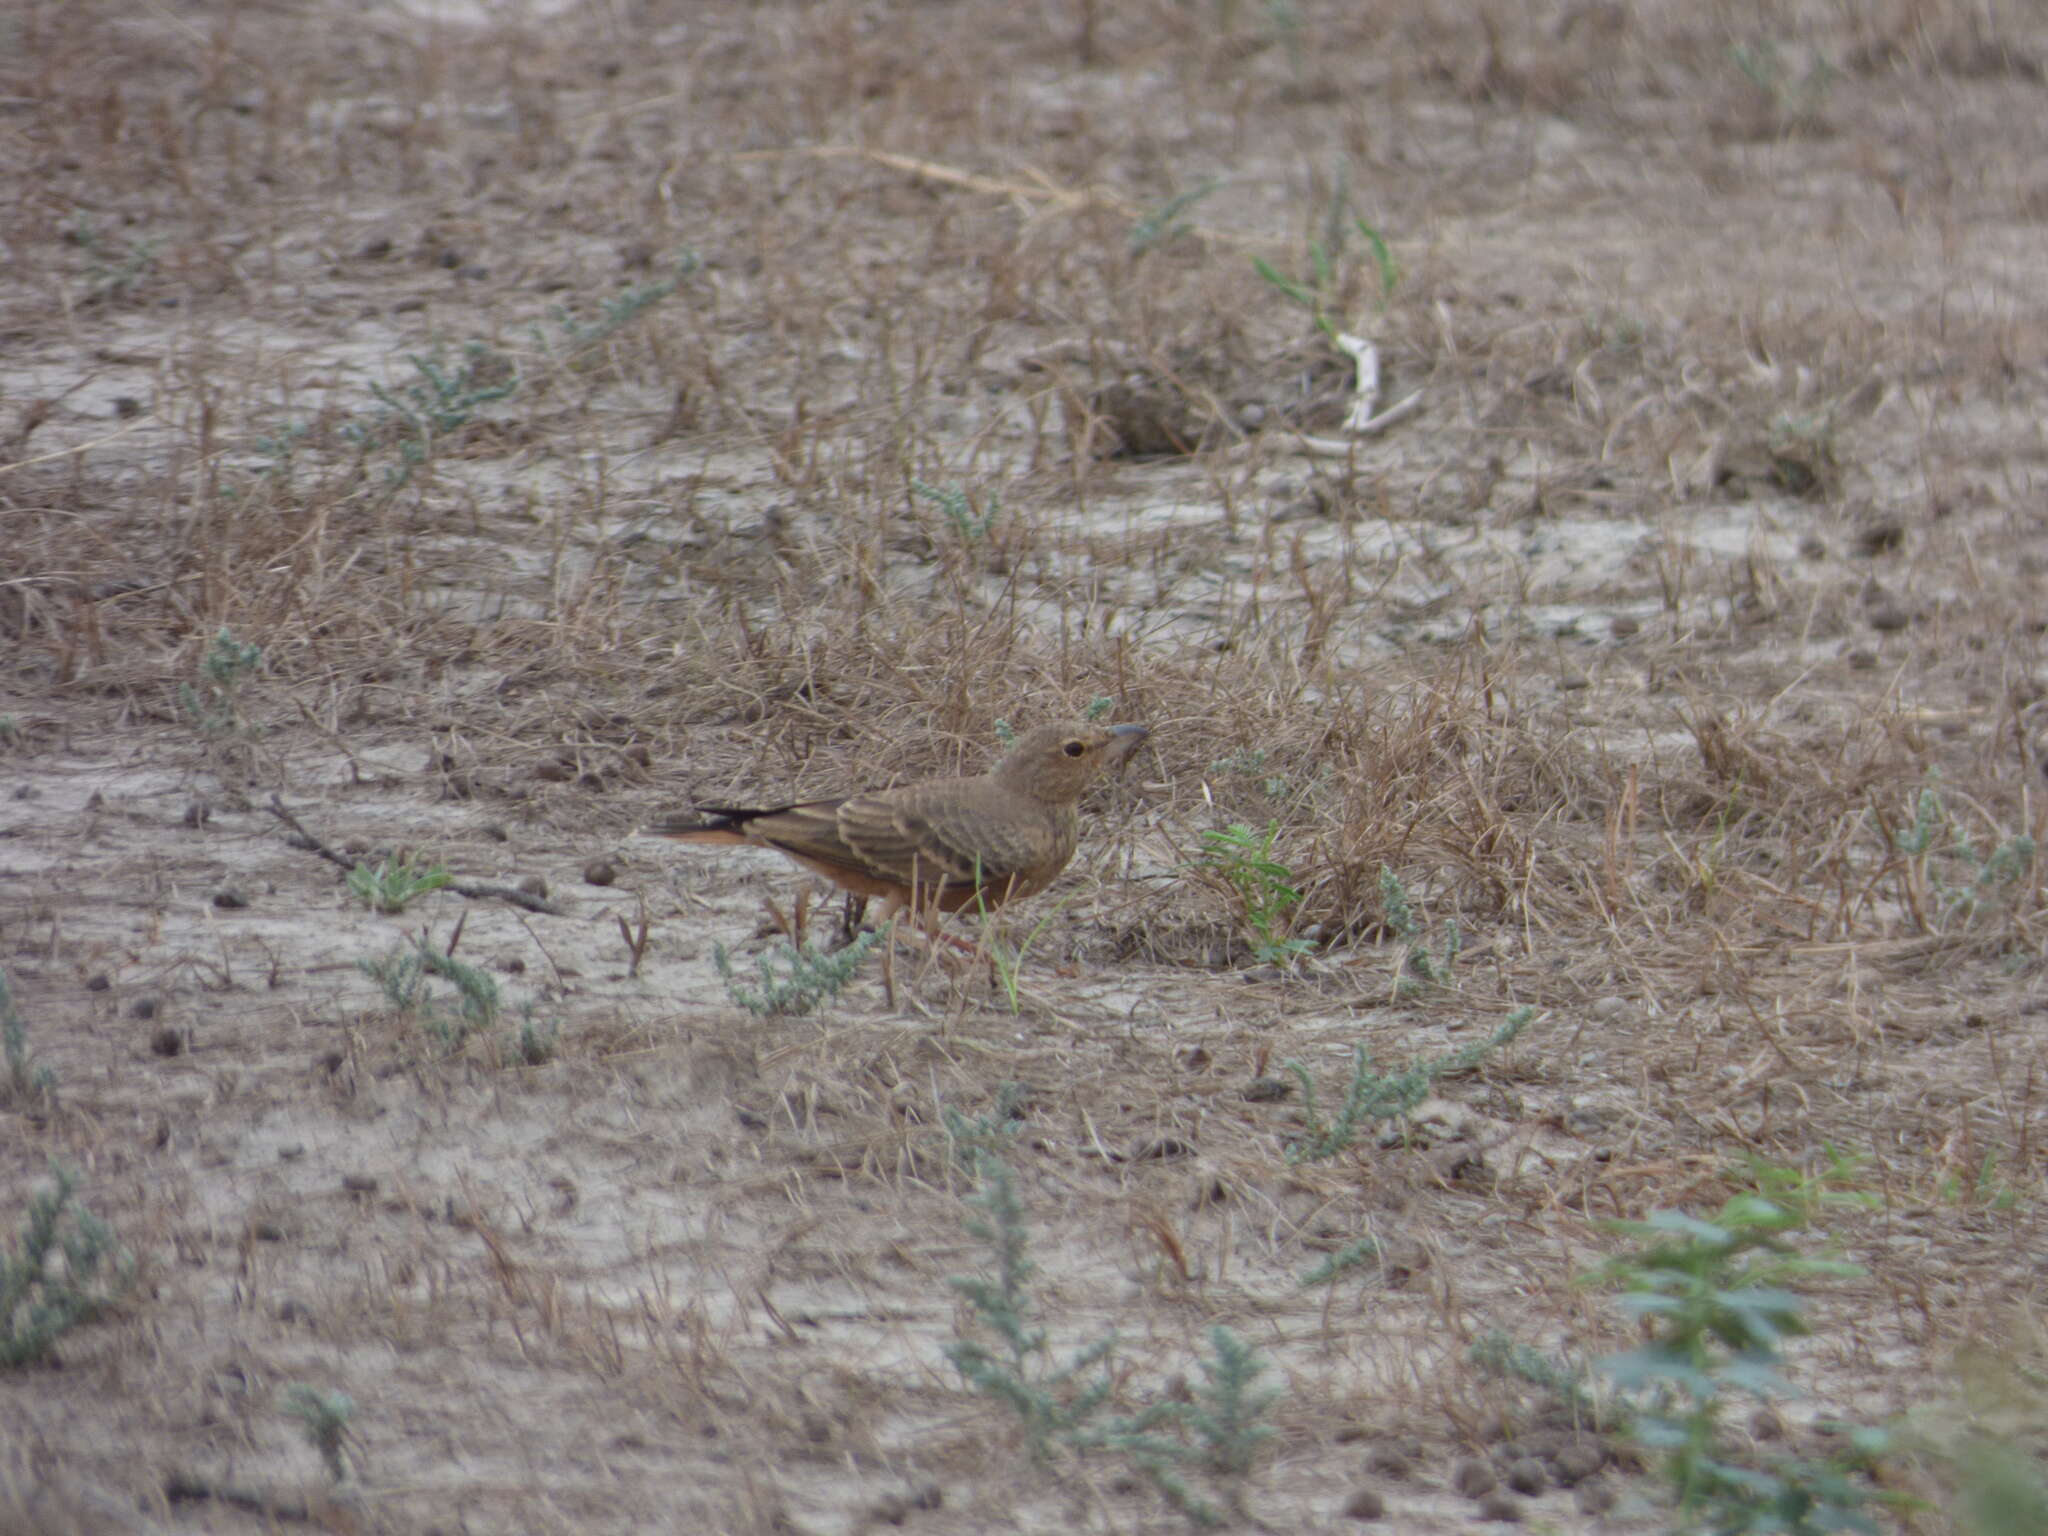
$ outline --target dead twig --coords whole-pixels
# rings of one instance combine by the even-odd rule
[[[469,899],[499,899],[528,910],[550,915],[566,916],[566,909],[514,886],[483,882],[454,882],[445,888]],[[285,807],[278,795],[273,794],[267,808],[290,828],[299,840],[298,845],[347,871],[352,871],[361,862],[336,851],[308,830],[300,820]]]

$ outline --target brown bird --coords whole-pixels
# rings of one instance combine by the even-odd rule
[[[940,913],[985,909],[1044,890],[1070,861],[1079,840],[1078,802],[1101,770],[1121,765],[1149,733],[1134,723],[1109,727],[1072,723],[1040,726],[1019,738],[1006,756],[986,775],[928,780],[837,798],[759,809],[708,806],[656,823],[649,831],[686,843],[757,846],[778,850],[851,893],[885,899],[885,920],[906,907],[933,929]]]

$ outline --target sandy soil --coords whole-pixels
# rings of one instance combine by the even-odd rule
[[[1963,1419],[1976,1360],[2030,1357],[2043,1242],[2041,883],[2042,519],[2048,30],[2019,5],[1284,3],[239,4],[24,0],[0,25],[0,962],[22,1025],[20,1071],[0,1085],[0,1232],[61,1165],[135,1261],[134,1283],[45,1360],[0,1374],[0,1532],[1165,1532],[1190,1524],[1123,1450],[1032,1449],[1016,1414],[968,1385],[948,1350],[992,1337],[955,1280],[991,1272],[963,1116],[1013,1171],[1033,1264],[1028,1306],[1057,1360],[1111,1334],[1109,1412],[1203,1400],[1221,1326],[1253,1349],[1273,1398],[1249,1469],[1186,1464],[1189,1485],[1235,1529],[1661,1531],[1670,1519],[1654,1467],[1471,1355],[1497,1332],[1570,1367],[1634,1339],[1611,1294],[1574,1282],[1624,1246],[1609,1220],[1721,1206],[1751,1157],[1806,1170],[1845,1153],[1868,1200],[1820,1223],[1858,1276],[1817,1281],[1777,1419],[1730,1415],[1741,1454],[1827,1453],[1821,1420]],[[1091,796],[1081,854],[1056,890],[982,928],[979,959],[901,953],[891,1002],[874,961],[809,1014],[757,1014],[733,1001],[806,879],[771,856],[679,850],[635,830],[682,803],[813,794],[987,763],[1009,727],[1098,710],[1154,730],[1130,771]],[[1526,1008],[1523,1032],[1331,1158],[1305,1159],[1304,1074],[1327,1114],[1364,1050],[1386,1072],[1472,1050]],[[1346,439],[1344,360],[1256,258],[1377,346],[1392,424]],[[1204,862],[1205,832],[1269,826],[1299,903],[1269,917]],[[496,986],[496,1006],[467,1030],[450,982],[403,1002],[371,973],[424,948]],[[438,865],[457,883],[384,914],[348,888],[346,864]],[[285,1405],[295,1383],[352,1399],[338,1483]],[[1396,875],[1434,952],[1463,943],[1447,983],[1414,976],[1381,870]],[[1934,1500],[1915,1528],[1949,1530],[1939,1466],[1923,1456],[1886,1473]],[[1323,1285],[1302,1278],[1367,1238],[1379,1255]],[[1474,1495],[1533,1455],[1535,1491]]]

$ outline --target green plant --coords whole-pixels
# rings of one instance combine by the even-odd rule
[[[205,738],[218,739],[249,733],[240,698],[242,686],[261,671],[263,651],[252,643],[237,642],[230,629],[224,626],[214,635],[200,661],[200,687],[180,683],[179,698],[188,721]]]
[[[320,1454],[331,1480],[338,1484],[346,1478],[348,1468],[345,1446],[349,1422],[355,1411],[354,1401],[346,1393],[322,1391],[303,1383],[292,1383],[286,1390],[282,1412],[299,1421],[308,1444]]]
[[[1021,942],[1013,947],[1005,942],[985,906],[978,895],[977,902],[983,922],[982,933],[983,944],[1009,1011],[1014,1015],[1021,1011],[1021,973],[1025,957],[1067,904],[1065,899],[1055,904],[1034,923]]]
[[[1337,301],[1341,287],[1337,264],[1343,253],[1345,227],[1341,221],[1333,221],[1330,241],[1312,239],[1307,242],[1308,274],[1304,279],[1287,276],[1262,257],[1254,256],[1251,261],[1258,276],[1285,298],[1308,311],[1318,330],[1334,343],[1341,329],[1328,312]],[[1379,304],[1382,309],[1392,299],[1400,279],[1399,267],[1388,243],[1379,230],[1362,218],[1354,216],[1349,225],[1365,240],[1372,257],[1379,287]]]
[[[1034,1320],[1030,1283],[1037,1271],[1028,1254],[1028,1230],[1014,1175],[995,1149],[1010,1141],[1015,1096],[1000,1094],[996,1113],[971,1123],[949,1109],[945,1118],[955,1157],[977,1180],[967,1228],[991,1253],[988,1273],[951,1280],[983,1331],[995,1337],[996,1348],[962,1337],[943,1350],[969,1386],[1015,1413],[1035,1459],[1049,1459],[1059,1447],[1079,1452],[1106,1451],[1121,1455],[1179,1511],[1200,1526],[1221,1523],[1218,1509],[1189,1485],[1179,1469],[1197,1465],[1224,1489],[1232,1509],[1242,1509],[1241,1485],[1260,1446],[1273,1432],[1258,1420],[1279,1394],[1253,1390],[1263,1368],[1250,1349],[1222,1326],[1211,1330],[1213,1358],[1200,1361],[1205,1383],[1191,1403],[1161,1398],[1129,1415],[1109,1411],[1116,1380],[1111,1363],[1116,1336],[1109,1332],[1073,1351],[1063,1364],[1053,1363],[1047,1330]]]
[[[1427,986],[1450,986],[1453,967],[1462,949],[1462,936],[1455,919],[1447,924],[1442,956],[1433,959],[1405,888],[1394,871],[1383,863],[1379,876],[1379,887],[1386,924],[1407,946],[1400,966],[1396,989],[1398,994],[1406,994]]]
[[[1188,210],[1224,185],[1222,179],[1212,179],[1198,186],[1176,194],[1137,221],[1130,235],[1130,250],[1136,255],[1170,244],[1188,233],[1189,226],[1183,216]]]
[[[629,289],[615,297],[601,302],[599,318],[589,322],[579,321],[563,305],[550,309],[550,317],[561,329],[571,357],[595,347],[630,325],[643,314],[674,293],[685,279],[700,269],[702,260],[694,251],[684,250],[672,259],[669,275]]]
[[[1927,932],[1945,932],[1985,911],[2005,909],[2033,869],[2037,845],[2026,835],[2013,837],[1981,854],[1965,830],[1956,825],[1934,783],[1929,783],[1915,796],[1913,824],[1892,834],[1892,845],[1907,861],[1906,898]]]
[[[1402,1115],[1425,1097],[1433,1083],[1443,1075],[1468,1070],[1516,1038],[1534,1015],[1534,1008],[1525,1006],[1513,1010],[1494,1034],[1461,1050],[1389,1077],[1371,1070],[1367,1046],[1358,1044],[1345,1101],[1334,1120],[1325,1121],[1317,1108],[1312,1077],[1302,1063],[1289,1061],[1284,1068],[1296,1076],[1303,1094],[1305,1137],[1286,1148],[1287,1161],[1297,1163],[1327,1159],[1352,1145],[1361,1127]]]
[[[560,1047],[560,1031],[556,1020],[537,1018],[534,1004],[530,1002],[522,1007],[518,1032],[507,1053],[509,1060],[529,1066],[539,1066],[553,1059]]]
[[[26,1020],[15,1002],[5,972],[0,970],[0,1053],[4,1053],[7,1072],[7,1097],[18,1101],[47,1103],[54,1095],[56,1076],[48,1066],[35,1064],[28,1048]]]
[[[1001,513],[1000,497],[993,493],[988,497],[987,512],[977,514],[965,490],[960,487],[936,487],[913,477],[909,486],[916,496],[937,508],[962,542],[972,543],[988,535]]]
[[[1797,70],[1770,38],[1756,42],[1735,44],[1729,54],[1736,68],[1765,99],[1782,131],[1815,127],[1837,74],[1824,58],[1815,53],[1804,72]]]
[[[808,942],[800,946],[786,942],[757,957],[758,990],[750,989],[738,979],[730,956],[723,945],[714,945],[713,962],[731,1002],[759,1016],[805,1014],[822,1001],[836,996],[850,981],[880,936],[870,929],[835,952],[825,952]]]
[[[1258,778],[1260,791],[1270,799],[1278,799],[1287,792],[1288,782],[1283,776],[1264,774],[1269,755],[1262,749],[1244,749],[1212,762],[1208,771],[1214,775],[1237,774]]]
[[[453,877],[442,866],[416,864],[408,857],[387,856],[374,869],[367,863],[358,863],[348,873],[347,882],[350,892],[376,912],[386,915],[401,914],[413,900],[447,886]]]
[[[33,1194],[16,1242],[0,1254],[0,1367],[16,1367],[42,1359],[63,1334],[100,1316],[126,1290],[133,1278],[133,1260],[117,1243],[111,1229],[75,1200],[76,1174],[52,1162],[54,1186]]]
[[[132,296],[155,267],[157,256],[163,245],[161,237],[125,241],[117,247],[102,236],[88,217],[81,215],[70,230],[70,239],[90,256],[87,277],[87,304]]]
[[[1777,1399],[1796,1394],[1782,1376],[1785,1341],[1808,1333],[1804,1302],[1787,1287],[1798,1280],[1860,1275],[1855,1265],[1802,1255],[1786,1240],[1829,1207],[1868,1204],[1874,1197],[1851,1187],[1858,1161],[1834,1155],[1827,1166],[1812,1176],[1752,1158],[1747,1170],[1752,1188],[1730,1198],[1710,1221],[1664,1210],[1611,1228],[1637,1241],[1638,1247],[1609,1261],[1591,1279],[1621,1289],[1620,1303],[1651,1335],[1645,1345],[1600,1361],[1597,1368],[1631,1400],[1635,1438],[1660,1464],[1685,1529],[1734,1536],[1755,1531],[1807,1536],[1836,1531],[1877,1532],[1866,1510],[1882,1498],[1860,1475],[1891,1446],[1882,1430],[1845,1425],[1846,1454],[1826,1462],[1783,1458],[1764,1465],[1738,1459],[1725,1445],[1719,1422],[1738,1398]]]
[[[386,489],[394,493],[431,459],[439,441],[467,425],[481,407],[516,393],[522,381],[507,359],[482,342],[473,341],[464,346],[461,363],[451,368],[438,351],[429,355],[407,354],[417,377],[391,388],[373,382],[369,388],[382,413],[368,420],[350,422],[341,435],[366,456],[385,441],[396,440],[399,458],[386,472]]]
[[[1337,1279],[1355,1270],[1377,1269],[1385,1255],[1383,1245],[1376,1239],[1368,1236],[1354,1241],[1329,1256],[1301,1277],[1298,1283],[1304,1287],[1333,1284]]]
[[[500,1014],[498,986],[487,974],[440,951],[423,937],[415,937],[380,959],[359,961],[359,968],[379,984],[392,1008],[424,1025],[446,1051],[458,1048],[472,1032],[493,1027]],[[455,993],[458,1007],[452,1016],[442,1006],[429,985],[434,978],[448,983]]]
[[[1595,1391],[1589,1383],[1592,1373],[1585,1364],[1559,1361],[1517,1341],[1504,1332],[1493,1330],[1481,1336],[1468,1350],[1468,1359],[1477,1367],[1499,1377],[1518,1380],[1542,1390],[1569,1408],[1578,1420],[1600,1429],[1624,1427],[1632,1418],[1624,1407]]]
[[[1301,900],[1291,868],[1270,856],[1280,825],[1275,819],[1260,833],[1242,823],[1203,832],[1204,850],[1196,866],[1219,875],[1237,897],[1241,916],[1252,936],[1252,956],[1257,963],[1285,965],[1316,948],[1311,941],[1288,937],[1289,915]]]

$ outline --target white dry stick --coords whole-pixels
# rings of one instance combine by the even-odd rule
[[[1356,372],[1352,403],[1344,424],[1344,430],[1353,436],[1371,435],[1412,414],[1420,405],[1422,393],[1418,390],[1386,410],[1376,414],[1381,385],[1380,363],[1376,346],[1365,338],[1341,332],[1334,340],[1339,349],[1354,360]],[[1333,445],[1318,443],[1306,451],[1325,454],[1333,451]],[[1342,453],[1342,445],[1334,445],[1334,452]]]
[[[1352,403],[1344,424],[1344,430],[1351,433],[1363,432],[1377,409],[1380,390],[1380,366],[1377,348],[1367,339],[1347,333],[1339,333],[1334,338],[1336,346],[1355,362],[1355,376]]]

